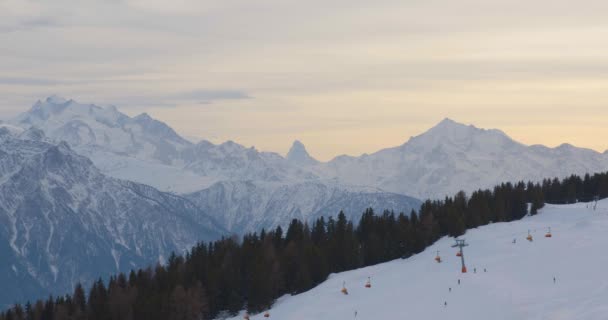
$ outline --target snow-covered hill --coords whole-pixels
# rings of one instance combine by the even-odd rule
[[[88,283],[100,276],[152,264],[175,251],[187,250],[198,241],[216,239],[223,234],[224,229],[195,205],[185,198],[162,192],[148,186],[104,176],[89,159],[77,154],[64,142],[57,144],[49,143],[40,130],[32,129],[16,135],[5,128],[0,128],[0,255],[2,263],[0,267],[0,279],[3,289],[0,293],[0,306],[20,300],[44,297],[50,293],[61,294],[71,291],[76,282]]]
[[[605,274],[608,257],[604,252],[608,242],[608,199],[598,202],[597,210],[593,210],[593,204],[582,203],[560,206],[548,205],[537,215],[516,222],[494,224],[467,231],[463,238],[471,245],[464,249],[468,273],[460,273],[460,261],[452,247],[453,238],[443,238],[423,252],[408,259],[395,261],[334,275],[317,287],[305,293],[280,299],[270,311],[270,319],[294,320],[305,319],[325,320],[370,319],[458,319],[466,320],[505,319],[561,319],[594,320],[606,319],[608,311],[608,279]],[[344,281],[348,290],[348,296],[339,292]],[[436,263],[434,258],[439,249],[443,263]],[[529,229],[534,238],[531,243],[525,239]],[[363,286],[370,276],[372,287],[368,289]],[[550,226],[553,238],[543,237]],[[261,314],[252,316],[251,319],[265,319]]]
[[[608,154],[564,144],[554,149],[539,145],[527,146],[513,140],[500,130],[487,130],[460,124],[449,119],[445,119],[427,132],[415,137],[399,147],[384,149],[372,154],[358,157],[340,156],[329,162],[317,166],[315,172],[319,175],[334,178],[342,183],[371,186],[392,192],[413,196],[421,199],[450,197],[460,190],[469,192],[482,188],[490,188],[497,184],[509,181],[514,182],[522,180],[540,181],[545,178],[558,177],[565,177],[569,175],[602,172],[608,170]]]

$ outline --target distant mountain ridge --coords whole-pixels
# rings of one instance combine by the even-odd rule
[[[462,190],[471,192],[477,189],[491,187],[499,182],[527,180],[537,181],[549,177],[564,177],[568,175],[599,172],[608,170],[608,156],[598,152],[565,144],[554,148],[539,145],[527,146],[515,141],[498,129],[487,130],[461,124],[449,119],[445,119],[423,134],[413,137],[401,146],[381,150],[375,153],[358,157],[338,157],[316,168],[316,172],[344,183],[373,186],[392,192],[409,195],[420,198],[442,198]]]
[[[185,194],[202,190],[222,181],[253,181],[257,183],[284,184],[294,185],[304,182],[330,183],[334,185],[371,187],[390,192],[422,198],[441,198],[461,190],[469,192],[482,187],[489,187],[502,181],[537,180],[547,177],[589,173],[608,170],[608,152],[601,153],[565,144],[552,149],[539,145],[527,146],[513,140],[502,131],[494,129],[487,130],[461,124],[446,118],[434,127],[399,146],[356,157],[350,156],[339,156],[327,162],[321,162],[311,157],[301,141],[295,141],[286,157],[270,152],[262,152],[230,141],[217,145],[205,140],[194,144],[181,137],[167,125],[144,114],[131,118],[121,113],[114,107],[104,108],[55,97],[50,97],[36,103],[32,109],[11,122],[15,126],[40,128],[53,139],[67,141],[75,150],[91,159],[104,172],[110,175],[151,185],[163,190]]]
[[[115,106],[102,107],[91,104],[81,104],[75,101],[54,96],[41,101],[36,102],[32,108],[12,121],[13,125],[25,128],[38,128],[45,132],[48,137],[56,141],[65,141],[79,153],[88,157],[104,172],[110,175],[151,185],[162,190],[183,193],[196,191],[209,186],[218,181],[231,180],[251,180],[272,182],[283,181],[300,181],[315,177],[310,174],[290,165],[284,158],[275,153],[261,152],[253,148],[247,148],[231,141],[217,145],[204,140],[196,144],[192,143],[178,135],[172,128],[144,113],[132,118],[120,112]]]
[[[420,201],[407,196],[387,193],[374,187],[372,193],[363,186],[353,186],[326,179],[309,168],[321,164],[310,156],[301,142],[295,142],[287,158],[273,152],[263,152],[229,141],[217,145],[205,140],[195,144],[180,137],[173,129],[145,114],[133,117],[121,113],[113,106],[107,107],[85,104],[57,97],[49,97],[43,101],[39,101],[28,111],[10,122],[27,130],[39,130],[46,133],[52,141],[65,141],[77,152],[91,159],[101,171],[113,177],[144,183],[163,190],[185,195],[199,204],[220,221],[225,221],[229,231],[239,233],[277,225],[286,225],[293,217],[302,218],[336,214],[343,208],[350,217],[357,218],[366,208],[372,206],[379,211],[386,209],[402,210],[407,212],[420,206]],[[242,210],[244,203],[261,202],[247,211]],[[285,203],[278,205],[270,203],[280,195]],[[337,198],[338,194],[351,200],[356,196],[360,200],[347,202]],[[336,203],[344,203],[342,208],[328,206],[330,200]],[[320,190],[331,191],[334,198],[324,194]],[[221,198],[219,189],[223,195],[230,194],[233,198]],[[235,222],[248,216],[248,223]],[[229,213],[233,213],[233,218],[223,219]],[[293,191],[298,197],[286,195]],[[250,194],[243,190],[254,190]]]

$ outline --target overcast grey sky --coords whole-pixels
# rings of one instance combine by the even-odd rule
[[[72,1],[0,0],[0,118],[7,119],[30,107],[38,99],[53,94],[104,105],[114,104],[130,115],[145,111],[169,124],[185,136],[203,138],[218,142],[229,139],[261,149],[285,153],[294,138],[302,140],[314,156],[326,160],[338,154],[360,154],[403,143],[446,117],[483,127],[497,127],[524,143],[554,145],[565,142],[604,151],[608,146],[608,1],[570,1],[406,0],[350,1],[238,0],[199,1],[193,0],[106,0]]]

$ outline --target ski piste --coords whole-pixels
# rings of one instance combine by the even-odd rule
[[[496,223],[469,230],[462,236],[470,246],[466,247],[468,273],[462,273],[460,257],[456,256],[457,249],[452,247],[455,238],[444,237],[421,253],[408,258],[332,275],[324,283],[305,293],[280,298],[269,311],[270,319],[292,320],[305,319],[328,320],[365,319],[465,319],[469,320],[502,319],[608,319],[608,277],[606,273],[608,254],[602,254],[608,245],[608,199],[596,203],[581,203],[566,205],[546,205],[537,215],[507,223]],[[262,314],[250,315],[250,320],[266,318]],[[535,241],[526,241],[529,230]],[[437,262],[438,251],[442,252],[441,263]],[[371,277],[374,286],[365,287]],[[243,319],[244,312],[232,319]],[[347,287],[348,295],[340,291]]]

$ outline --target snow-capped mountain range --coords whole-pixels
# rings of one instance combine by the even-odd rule
[[[4,289],[0,295],[0,304],[4,305],[19,300],[39,298],[45,295],[70,291],[75,283],[80,282],[87,284],[98,277],[120,270],[124,271],[154,263],[174,251],[181,252],[199,241],[216,239],[227,232],[192,202],[182,197],[159,191],[149,186],[106,176],[97,169],[89,159],[74,152],[66,142],[50,143],[41,130],[31,128],[17,135],[4,128],[0,128],[0,230],[0,255],[2,259],[0,278]]]
[[[14,127],[28,128],[33,127],[39,128],[55,141],[65,141],[79,153],[88,157],[105,173],[112,176],[147,184],[162,190],[185,194],[200,191],[218,182],[231,181],[251,181],[258,184],[263,183],[265,188],[312,182],[337,186],[341,188],[363,187],[420,198],[442,198],[462,190],[469,192],[505,181],[532,180],[608,170],[608,152],[602,153],[566,144],[553,148],[538,145],[528,146],[515,141],[498,129],[487,130],[445,119],[425,133],[411,138],[402,145],[359,156],[339,156],[328,162],[321,162],[311,157],[302,143],[296,140],[285,157],[273,152],[263,152],[230,141],[217,145],[205,140],[195,144],[181,137],[167,125],[144,114],[131,118],[112,106],[104,107],[83,104],[57,97],[50,97],[43,101],[39,101],[27,112],[8,123]]]
[[[3,284],[16,290],[9,295],[0,296],[0,304],[10,303],[17,299],[68,291],[76,281],[87,282],[101,275],[150,264],[174,250],[184,251],[197,241],[213,239],[226,234],[254,231],[287,224],[294,218],[308,221],[323,216],[335,216],[341,209],[355,221],[368,206],[380,211],[387,209],[405,212],[418,208],[421,202],[415,198],[441,198],[463,189],[468,192],[506,181],[531,180],[608,170],[608,154],[566,145],[555,148],[522,145],[498,130],[486,130],[460,124],[448,119],[400,146],[357,157],[340,156],[328,162],[321,162],[311,157],[302,143],[296,140],[287,156],[245,147],[232,141],[216,144],[206,141],[191,143],[167,125],[144,114],[131,118],[113,106],[102,107],[53,96],[38,102],[28,111],[0,125],[0,255],[6,263],[1,266]]]
[[[259,151],[230,141],[217,145],[204,140],[196,144],[187,141],[165,124],[152,118],[145,113],[134,117],[130,117],[120,112],[113,106],[102,107],[90,104],[82,104],[54,96],[41,101],[36,102],[32,108],[10,122],[15,126],[25,128],[39,128],[55,141],[65,141],[79,153],[90,158],[103,172],[113,176],[148,184],[163,190],[181,193],[197,191],[210,186],[215,182],[227,180],[250,180],[271,182],[284,181],[300,181],[314,177],[308,172],[290,165],[279,154]]]
[[[322,215],[335,215],[342,209],[355,220],[370,205],[377,210],[390,209],[407,212],[421,205],[419,201],[403,194],[388,193],[376,188],[349,185],[323,178],[308,167],[320,163],[309,156],[303,144],[297,141],[286,159],[277,153],[259,151],[230,141],[217,145],[205,140],[195,144],[180,137],[173,129],[145,114],[134,117],[130,117],[120,112],[114,106],[102,107],[90,104],[84,104],[54,96],[35,103],[33,107],[10,122],[15,127],[42,130],[53,142],[65,141],[78,153],[88,157],[104,174],[149,185],[162,190],[181,194],[197,203],[207,213],[223,223],[230,232],[239,233],[288,224],[294,218],[309,220]]]

